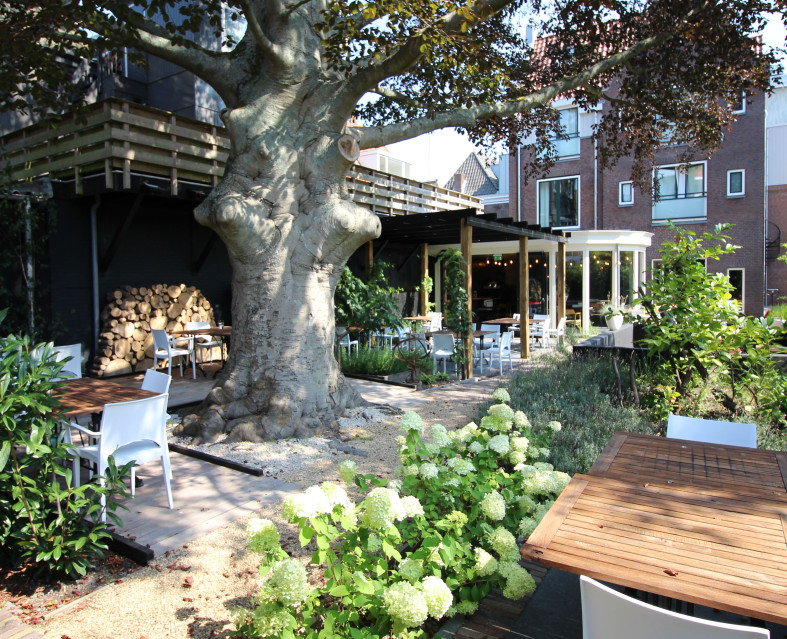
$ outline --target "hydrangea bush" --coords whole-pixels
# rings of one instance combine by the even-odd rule
[[[310,562],[323,568],[324,586],[309,589],[304,566],[282,551],[274,524],[266,520],[252,520],[247,528],[250,549],[262,555],[261,575],[270,575],[261,589],[258,607],[237,621],[241,637],[340,637],[367,638],[424,636],[421,627],[429,618],[436,620],[459,613],[471,615],[492,587],[500,587],[507,598],[518,599],[536,588],[530,574],[520,566],[517,536],[528,536],[571,478],[543,461],[551,435],[561,428],[557,422],[534,434],[524,413],[510,409],[508,392],[500,388],[480,425],[473,423],[451,433],[437,423],[427,429],[420,417],[410,410],[401,419],[401,480],[390,481],[359,473],[353,461],[341,462],[339,472],[345,482],[357,484],[365,498],[356,505],[341,486],[327,482],[286,498],[282,507],[285,520],[300,527],[300,543],[305,546],[314,540],[317,548]]]

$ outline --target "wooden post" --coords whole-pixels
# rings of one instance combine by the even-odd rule
[[[525,236],[520,236],[519,241],[519,286],[520,308],[520,351],[522,359],[528,359],[530,355],[529,303],[529,259],[528,238]]]
[[[557,252],[556,256],[557,262],[556,266],[557,288],[557,323],[566,315],[566,263],[565,252],[566,244],[560,241],[557,246]]]
[[[428,243],[421,244],[421,283],[429,275],[428,248]],[[424,315],[428,312],[428,301],[429,301],[427,292],[421,284],[420,295],[420,302],[421,314]]]
[[[374,256],[373,241],[366,242],[365,260],[365,264],[366,276],[367,282],[371,280],[372,276],[372,272],[374,260]]]
[[[472,227],[467,222],[465,218],[462,218],[460,227],[461,251],[466,264],[465,269],[465,280],[468,304],[468,312],[472,319],[472,298],[471,294],[472,286]],[[464,365],[463,378],[468,379],[473,377],[473,336],[472,332],[468,332],[464,337],[464,343],[466,358]]]

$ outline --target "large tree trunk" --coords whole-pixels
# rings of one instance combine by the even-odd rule
[[[334,355],[334,290],[348,258],[361,245],[380,234],[379,220],[371,212],[356,205],[346,192],[346,175],[354,149],[352,138],[342,133],[318,136],[313,144],[289,145],[256,142],[244,136],[245,150],[230,161],[225,177],[196,212],[197,220],[216,230],[228,248],[233,271],[232,338],[228,363],[214,388],[195,414],[186,417],[177,432],[209,441],[228,431],[232,439],[259,440],[309,436],[329,430],[345,408],[362,403],[362,398],[343,378]],[[227,117],[229,131],[234,132],[232,117]]]

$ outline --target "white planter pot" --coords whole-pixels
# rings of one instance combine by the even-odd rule
[[[624,319],[622,315],[614,315],[606,319],[606,323],[608,328],[612,331],[617,331],[622,327],[623,323],[623,319]]]

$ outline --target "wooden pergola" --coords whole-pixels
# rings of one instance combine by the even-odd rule
[[[519,280],[520,316],[524,319],[521,325],[520,336],[521,355],[525,359],[530,357],[529,312],[529,239],[545,240],[557,243],[557,322],[565,315],[565,246],[568,240],[564,232],[503,218],[499,219],[495,214],[480,214],[474,209],[460,210],[381,218],[382,228],[381,239],[412,244],[420,247],[422,277],[428,274],[428,244],[455,244],[459,246],[466,264],[466,285],[468,296],[468,310],[472,313],[472,242],[497,242],[519,238]],[[472,335],[466,335],[465,340],[465,352],[469,354],[463,374],[466,378],[472,377]],[[373,259],[373,250],[371,241],[368,246],[366,257],[370,265]],[[421,290],[421,310],[426,308],[426,292]]]

